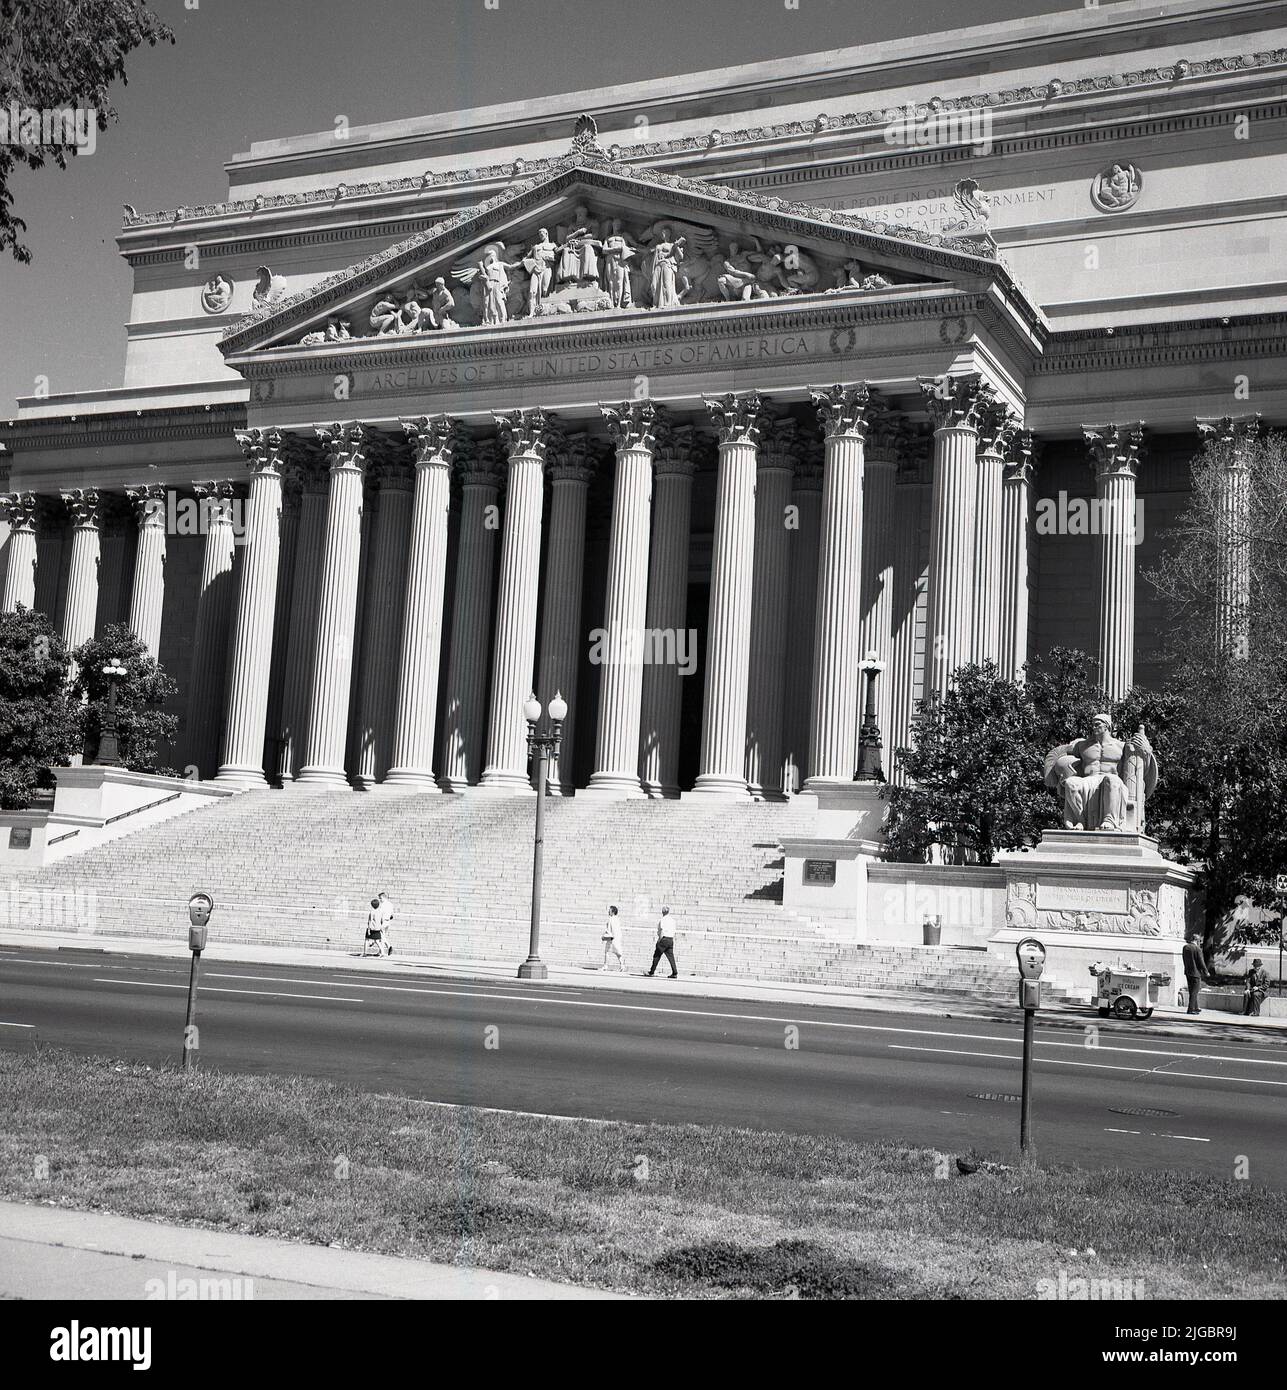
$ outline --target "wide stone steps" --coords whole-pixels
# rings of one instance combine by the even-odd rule
[[[211,931],[220,941],[306,946],[351,953],[361,942],[368,897],[383,887],[395,901],[394,943],[399,953],[519,962],[527,955],[534,798],[435,796],[391,789],[357,794],[295,786],[283,792],[251,792],[187,814],[23,877],[23,887],[91,891],[98,932],[173,938],[186,933],[186,900],[197,887],[212,893],[217,903]],[[612,801],[584,797],[546,801],[541,953],[549,963],[589,967],[601,963],[600,927],[609,901],[621,907],[621,942],[631,969],[650,963],[657,910],[668,902],[677,926],[680,969],[691,974],[1007,998],[1013,995],[1013,973],[978,950],[847,944],[825,937],[783,913],[781,838],[811,831],[811,815],[791,804]]]

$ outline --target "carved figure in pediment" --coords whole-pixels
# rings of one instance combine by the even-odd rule
[[[861,289],[863,278],[862,267],[859,261],[850,259],[834,272],[834,283],[829,292]]]
[[[794,244],[788,244],[783,249],[783,276],[788,286],[788,292],[808,293],[815,289],[821,278],[821,272],[815,260],[810,255]]]
[[[559,247],[549,239],[548,229],[541,227],[535,242],[524,258],[523,265],[529,274],[528,295],[528,316],[535,316],[540,312],[541,304],[550,291],[553,279],[555,260],[559,253]]]
[[[653,308],[677,307],[680,303],[680,295],[678,277],[679,267],[684,255],[685,238],[681,236],[676,238],[667,226],[660,230],[652,249],[651,296]]]
[[[663,288],[674,278],[674,303],[712,300],[719,297],[718,276],[723,269],[718,236],[711,229],[671,219],[661,219],[641,233],[640,240],[651,249],[647,272],[649,297],[654,307],[673,307],[658,305],[653,287]],[[663,267],[659,282],[657,266],[657,250],[664,242],[671,248],[663,257],[663,262],[674,262],[669,268]]]
[[[456,310],[454,295],[446,285],[444,278],[440,276],[435,279],[430,301],[430,313],[434,326],[441,330],[455,329],[459,326],[454,317]]]
[[[258,306],[276,303],[286,296],[287,284],[283,276],[272,273],[267,266],[259,266],[256,272],[258,279],[252,295],[254,303]]]
[[[749,258],[756,271],[756,286],[751,298],[771,298],[790,291],[791,286],[786,277],[783,267],[785,258],[783,250],[776,246],[763,247],[757,238],[752,238],[754,249]]]
[[[557,278],[560,283],[598,283],[600,277],[599,252],[603,250],[603,243],[598,234],[598,226],[590,217],[588,209],[583,205],[577,205],[573,212],[573,222],[568,228],[559,228],[560,238]]]
[[[498,325],[509,321],[511,285],[508,272],[522,267],[522,260],[507,261],[503,258],[507,251],[502,242],[492,242],[485,246],[478,261],[460,268],[453,268],[451,274],[457,280],[470,286],[472,302],[478,310],[484,325]]]
[[[384,296],[377,301],[370,314],[370,324],[379,336],[397,333],[400,307],[392,297]]]
[[[325,330],[317,330],[304,335],[300,341],[300,345],[314,345],[345,340],[351,337],[349,320],[332,318],[327,320]]]
[[[1139,196],[1141,181],[1137,168],[1131,164],[1113,163],[1109,169],[1099,174],[1092,183],[1092,200],[1101,211],[1120,211],[1131,207]]]
[[[636,250],[623,234],[623,222],[619,219],[613,219],[609,234],[602,242],[606,287],[613,308],[625,308],[632,307],[631,267],[629,263],[636,255]]]
[[[737,241],[732,241],[729,247],[729,252],[722,262],[722,272],[716,280],[723,299],[730,300],[751,298],[756,286],[756,272],[747,254]]]

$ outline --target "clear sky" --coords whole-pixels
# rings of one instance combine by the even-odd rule
[[[35,376],[46,375],[53,393],[121,386],[131,276],[114,243],[125,202],[144,210],[223,200],[228,190],[222,162],[256,140],[332,129],[339,113],[355,125],[951,29],[1071,8],[1073,0],[974,0],[966,6],[942,0],[800,0],[793,10],[781,0],[577,0],[485,0],[185,0],[153,0],[152,8],[175,30],[177,43],[135,53],[127,62],[128,84],[114,91],[120,120],[99,136],[94,154],[36,172],[18,171],[12,189],[35,259],[29,267],[0,259],[0,417],[15,413],[14,396],[32,394]]]

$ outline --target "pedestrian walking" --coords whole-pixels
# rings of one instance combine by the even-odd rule
[[[653,960],[650,970],[646,972],[649,977],[653,976],[663,954],[671,966],[671,979],[677,978],[678,974],[674,953],[675,940],[673,927],[669,920],[669,906],[663,906],[656,930],[656,940]]]
[[[1260,1016],[1261,1006],[1268,992],[1269,986],[1269,977],[1260,958],[1255,958],[1245,980],[1244,1004],[1243,1015]]]
[[[604,957],[601,969],[607,970],[610,955],[616,955],[617,969],[620,973],[625,973],[624,961],[618,938],[619,927],[618,920],[618,907],[610,904],[601,937],[604,948]]]
[[[1188,997],[1187,1013],[1191,1015],[1200,1013],[1200,986],[1203,978],[1209,979],[1210,973],[1206,963],[1199,938],[1195,935],[1187,939],[1182,949],[1182,957]]]
[[[386,893],[381,892],[371,900],[367,920],[362,955],[366,957],[370,945],[374,943],[377,955],[383,958],[392,954],[392,945],[387,939],[393,916],[392,904]]]

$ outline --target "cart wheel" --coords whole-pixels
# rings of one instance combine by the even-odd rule
[[[1113,1012],[1119,1019],[1134,1019],[1137,1015],[1137,1008],[1133,1000],[1123,995],[1116,1000],[1113,1006]]]
[[[1151,1017],[1154,1011],[1152,1007],[1142,1010],[1139,1016],[1143,1019],[1147,1019]]]
[[[1110,1009],[1107,1007],[1099,1007],[1098,1012],[1099,1016],[1103,1018],[1109,1017],[1110,1013]]]

